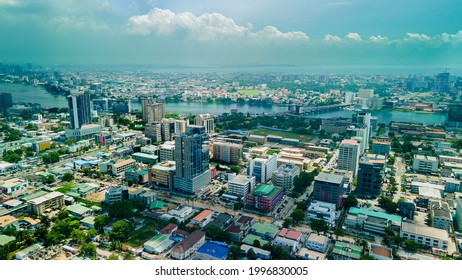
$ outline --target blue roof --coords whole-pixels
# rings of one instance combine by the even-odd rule
[[[207,241],[195,252],[209,255],[217,259],[224,259],[228,253],[229,252],[229,248],[224,243],[214,242],[213,242]]]
[[[377,218],[387,219],[396,222],[401,223],[402,221],[402,217],[397,215],[389,214],[381,212],[378,212],[362,208],[352,207],[351,207],[349,211],[349,215],[350,214],[356,215],[361,214],[373,217],[379,217]]]

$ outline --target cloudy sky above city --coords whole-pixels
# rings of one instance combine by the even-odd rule
[[[395,0],[383,1],[361,0],[252,0],[213,1],[209,0],[157,0],[139,1],[43,0],[39,1],[21,0],[0,0],[0,62],[13,63],[66,64],[123,64],[211,66],[262,65],[288,65],[318,67],[331,66],[390,66],[401,65],[450,67],[459,63],[462,58],[462,23],[459,0]]]

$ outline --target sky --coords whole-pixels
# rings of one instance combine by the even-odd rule
[[[153,65],[202,67],[263,66],[283,67],[288,66],[319,68],[325,67],[354,68],[406,67],[415,68],[457,68],[462,60],[462,6],[459,0],[315,0],[155,0],[0,0],[0,63],[30,63],[46,65],[61,64],[96,65]]]

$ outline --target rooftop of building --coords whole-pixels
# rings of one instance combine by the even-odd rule
[[[347,144],[352,145],[359,145],[357,141],[352,139],[344,139],[343,141],[342,139],[341,146],[342,144],[345,145]]]
[[[401,227],[401,231],[404,232],[408,232],[408,233],[431,237],[437,239],[446,240],[446,242],[449,238],[448,232],[446,230],[440,229],[435,228],[424,225],[416,224],[415,223],[403,222]]]
[[[328,243],[329,239],[327,236],[321,235],[318,234],[313,232],[313,233],[310,234],[307,240],[307,242],[312,242],[322,244]]]
[[[362,249],[361,247],[353,244],[341,241],[336,241],[332,253],[344,256],[355,259],[360,259],[361,255]]]
[[[65,209],[68,210],[70,212],[75,213],[79,215],[82,215],[89,211],[92,211],[92,209],[91,209],[79,204],[74,204],[69,206]]]
[[[4,246],[10,242],[16,240],[16,238],[14,237],[9,236],[5,235],[1,234],[3,235],[0,235],[0,247]]]
[[[261,185],[253,191],[252,190],[252,195],[257,196],[262,196],[270,198],[272,197],[281,190],[281,187],[274,186],[274,185],[267,184],[263,184]]]
[[[13,187],[19,184],[26,183],[27,183],[27,181],[23,179],[19,178],[13,178],[2,182],[0,182],[0,186],[8,188]]]
[[[301,232],[300,232],[293,230],[285,228],[283,228],[278,234],[278,236],[288,238],[286,239],[298,240],[301,236],[302,235]]]
[[[259,222],[254,224],[253,224],[251,228],[256,232],[261,234],[265,234],[268,233],[272,235],[274,235],[278,233],[279,231],[279,229],[275,226],[271,224],[263,222]]]
[[[348,213],[353,215],[357,215],[360,214],[369,216],[374,217],[391,220],[392,222],[401,224],[400,223],[402,222],[402,217],[397,215],[388,214],[383,212],[378,212],[371,210],[362,208],[352,207],[351,207]]]
[[[414,157],[414,159],[424,160],[433,161],[438,161],[436,157],[432,156],[423,155],[415,154]]]
[[[252,177],[255,177],[253,176],[248,176],[239,174],[235,176],[230,182],[238,184],[244,184],[250,181],[251,181]]]
[[[50,192],[52,193],[47,193],[39,197],[29,200],[28,203],[33,204],[40,204],[51,199],[53,199],[57,198],[61,196],[64,197],[64,196],[62,193],[58,192]]]
[[[196,216],[192,219],[197,222],[201,222],[213,214],[213,211],[211,210],[205,209],[207,210],[204,210]]]
[[[205,254],[209,255],[214,258],[219,259],[224,259],[227,255],[229,251],[229,247],[226,244],[217,242],[210,241],[206,241],[196,252],[197,253]]]
[[[269,244],[269,241],[265,240],[259,236],[257,235],[251,234],[247,234],[245,238],[242,241],[242,243],[250,245],[253,245],[256,239],[257,240],[258,240],[261,246],[262,245]]]
[[[117,167],[115,168],[126,165],[127,164],[131,164],[137,162],[133,159],[125,159],[127,160],[120,161],[113,164],[113,167]]]
[[[137,152],[138,153],[134,153],[133,152],[132,157],[139,157],[151,159],[156,160],[158,159],[158,156],[145,153]]]
[[[390,248],[382,246],[375,244],[370,244],[370,250],[373,254],[387,258],[392,259],[392,251]]]
[[[315,177],[315,181],[319,181],[324,182],[335,184],[342,184],[344,180],[344,177],[340,175],[332,174],[321,172]]]
[[[195,245],[199,240],[205,237],[205,233],[203,231],[197,230],[193,232],[189,235],[189,236],[182,240],[176,247],[172,249],[172,252],[180,253],[184,253],[185,252]]]

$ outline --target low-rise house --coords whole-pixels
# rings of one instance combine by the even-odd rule
[[[221,229],[225,229],[231,222],[233,218],[234,217],[227,213],[220,213],[215,217],[214,217],[212,221],[208,223],[205,227],[206,228],[213,226],[215,226]]]
[[[7,180],[3,182],[0,183],[0,193],[8,194],[25,189],[29,186],[27,181],[23,179],[18,178],[14,178],[14,179]]]
[[[193,211],[192,207],[188,206],[183,206],[183,207],[179,209],[175,209],[171,210],[167,213],[162,215],[160,218],[161,220],[168,221],[173,218],[174,218],[180,223],[186,220],[193,212]]]
[[[194,253],[193,260],[226,260],[229,252],[229,248],[226,244],[219,242],[215,242],[210,241],[206,242]]]
[[[205,209],[207,210],[204,210],[196,216],[191,220],[191,224],[195,225],[201,228],[205,227],[213,218],[213,211],[211,210]]]
[[[241,254],[246,255],[251,248],[253,250],[257,258],[261,259],[266,260],[270,259],[271,255],[271,252],[263,249],[245,244],[242,244],[240,248],[241,250]]]
[[[273,240],[279,232],[279,230],[276,226],[263,222],[260,222],[253,224],[250,229],[250,233],[252,233],[265,239],[269,240]]]
[[[28,257],[35,253],[39,251],[44,247],[38,244],[34,244],[20,251],[15,254],[15,259],[18,260],[24,260],[28,259]]]
[[[0,248],[1,248],[11,242],[17,239],[14,237],[9,236],[1,234],[0,237]]]
[[[170,239],[167,235],[162,234],[158,234],[146,242],[144,244],[144,251],[145,251],[151,254],[161,254],[164,252],[174,244],[174,241]]]
[[[171,223],[166,226],[158,231],[160,234],[169,235],[167,236],[173,235],[171,234],[177,230],[178,230],[178,225]]]
[[[260,236],[252,234],[247,234],[247,235],[242,241],[242,243],[249,245],[254,245],[256,240],[257,240],[260,245],[262,246],[266,244],[269,244],[270,242],[264,239]]]
[[[71,192],[77,193],[81,196],[79,197],[84,197],[88,195],[96,193],[98,189],[98,187],[96,184],[86,183],[84,184],[83,184],[73,188],[71,188]]]
[[[239,216],[232,224],[228,226],[227,230],[230,235],[231,239],[236,241],[240,241],[249,233],[250,229],[250,228],[255,222],[255,221],[252,217],[246,216]]]
[[[323,253],[326,252],[329,242],[330,244],[330,239],[326,236],[320,235],[315,233],[311,233],[308,238],[305,245],[307,249]]]
[[[67,207],[66,210],[73,216],[80,219],[85,217],[93,215],[93,210],[82,205],[78,204],[74,204]]]
[[[82,226],[86,227],[88,229],[94,228],[95,221],[95,217],[93,216],[88,216],[84,218],[80,221],[82,225]]]
[[[291,252],[297,252],[299,248],[302,235],[300,232],[292,230],[285,228],[283,228],[278,234],[271,244],[274,246],[280,246],[287,249]]]
[[[197,231],[192,232],[189,236],[184,239],[176,246],[172,249],[171,253],[171,257],[178,260],[182,260],[187,258],[193,254],[205,241],[205,233],[199,230],[195,230]]]
[[[420,244],[436,248],[443,250],[447,250],[448,246],[449,238],[448,232],[445,230],[435,228],[423,225],[415,224],[416,223],[403,222],[401,228],[400,237],[405,239],[412,240]]]
[[[18,219],[13,216],[9,215],[5,215],[5,216],[0,217],[0,231],[2,232],[8,228],[8,227],[12,227],[18,230],[19,226],[19,224]]]
[[[334,227],[335,225],[336,209],[336,205],[332,203],[324,202],[315,200],[313,201],[312,201],[308,208],[308,214],[307,216],[308,220],[319,219],[321,219],[325,221],[330,225],[328,226]]]

